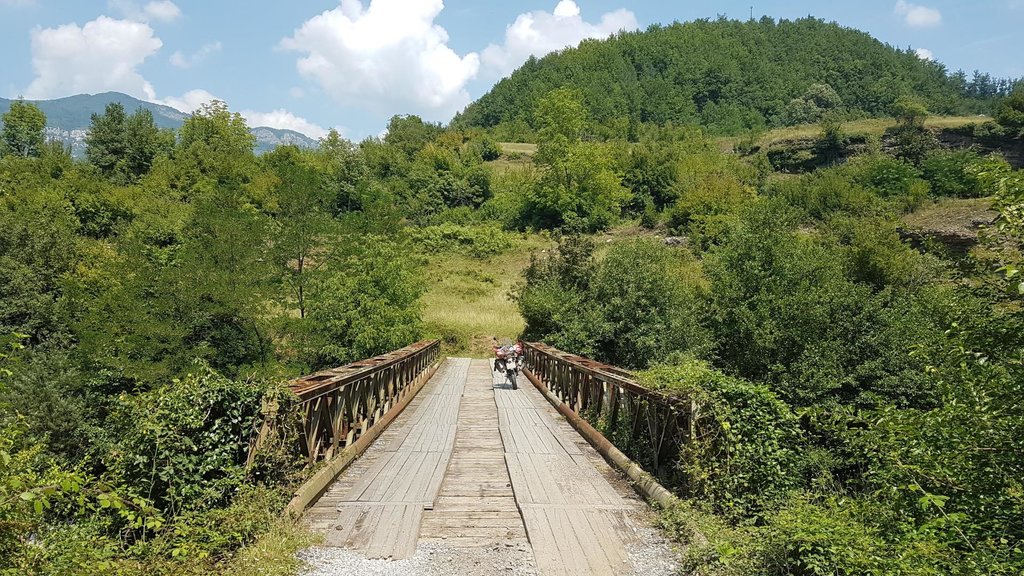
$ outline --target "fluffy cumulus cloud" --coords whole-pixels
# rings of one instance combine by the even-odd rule
[[[204,104],[221,99],[206,90],[200,89],[193,89],[180,96],[172,96],[162,99],[150,99],[156,103],[166,105],[186,113],[191,113],[198,109]]]
[[[942,16],[939,10],[925,6],[910,3],[903,0],[897,0],[894,10],[895,14],[903,18],[907,25],[914,27],[932,27],[941,24]]]
[[[500,45],[491,44],[482,52],[482,61],[486,71],[497,77],[506,75],[522,64],[531,55],[539,57],[556,50],[575,45],[587,38],[605,38],[621,30],[634,30],[640,27],[635,16],[630,10],[620,9],[603,14],[597,22],[587,22],[581,15],[580,7],[573,0],[561,0],[552,12],[538,11],[520,14],[513,23],[506,28],[504,43]]]
[[[328,130],[288,111],[283,109],[279,109],[265,113],[246,110],[240,112],[250,127],[258,127],[262,126],[280,129],[292,130],[306,135],[313,138],[321,138],[327,135]]]
[[[110,9],[119,13],[127,19],[142,22],[172,22],[181,16],[181,10],[175,3],[169,0],[155,0],[142,5],[130,0],[108,0],[108,5]]]
[[[169,0],[162,0],[160,1],[154,1],[147,3],[143,9],[144,13],[151,19],[156,21],[169,22],[175,20],[181,16],[181,12],[177,5]]]
[[[222,43],[218,42],[209,43],[203,46],[197,51],[191,55],[186,55],[180,50],[174,52],[170,58],[170,63],[176,67],[185,69],[197,65],[212,55],[220,52],[222,48]]]
[[[914,51],[918,57],[923,60],[934,60],[934,53],[930,50],[926,48],[918,48]]]
[[[321,86],[332,98],[342,104],[381,111],[401,110],[418,113],[429,119],[445,119],[471,101],[465,85],[477,75],[480,60],[476,53],[460,55],[448,46],[448,33],[434,21],[444,7],[442,0],[370,0],[367,6],[360,0],[341,0],[340,5],[306,21],[292,35],[281,42],[282,48],[302,53],[296,66],[302,76]]]
[[[320,138],[327,135],[328,130],[316,124],[283,109],[278,109],[270,112],[262,112],[250,110],[243,110],[239,112],[246,120],[250,127],[267,127],[293,130],[314,138]],[[192,113],[205,104],[222,99],[206,90],[196,89],[187,92],[179,97],[174,96],[153,101],[165,105],[186,113]]]
[[[137,67],[161,48],[162,43],[148,24],[129,20],[121,20],[101,16],[80,27],[76,24],[68,24],[52,28],[37,28],[31,32],[32,65],[35,77],[23,95],[31,99],[45,99],[81,93],[95,93],[109,91],[119,91],[152,101],[156,96],[152,85],[137,71]]]

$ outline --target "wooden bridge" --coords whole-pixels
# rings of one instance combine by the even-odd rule
[[[527,344],[525,374],[533,384],[513,389],[488,361],[439,357],[439,342],[429,340],[380,357],[308,376],[292,383],[302,420],[298,449],[319,471],[298,491],[288,509],[324,536],[323,547],[308,558],[315,574],[391,573],[405,561],[420,567],[403,573],[474,574],[608,575],[674,573],[672,554],[653,526],[653,513],[635,489],[650,499],[666,501],[671,496],[588,422],[596,423],[652,472],[664,471],[693,431],[691,405],[642,388],[626,372],[537,344]],[[335,559],[331,566],[316,566],[325,556]]]

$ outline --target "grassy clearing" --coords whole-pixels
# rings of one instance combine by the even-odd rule
[[[770,130],[759,137],[756,144],[762,148],[790,141],[817,138],[822,130],[818,124],[807,124]],[[887,129],[895,126],[895,119],[864,119],[844,123],[843,127],[845,132],[851,135],[882,136]],[[985,116],[931,116],[926,119],[926,126],[933,129],[953,128],[969,124],[983,122],[991,119]],[[745,138],[742,137],[726,137],[717,139],[721,150],[732,151],[735,145]]]
[[[510,294],[514,286],[522,280],[523,271],[528,266],[531,254],[555,248],[558,244],[543,234],[523,234],[505,253],[485,258],[475,258],[469,255],[447,252],[434,253],[427,256],[426,276],[428,290],[421,300],[428,337],[439,338],[445,343],[445,354],[475,357],[490,357],[492,338],[514,338],[522,333],[525,324]],[[635,222],[627,221],[612,229],[591,237],[596,244],[595,257],[601,260],[615,243],[641,238],[657,239],[661,233],[642,228]]]
[[[979,224],[987,224],[992,222],[998,214],[993,208],[993,200],[989,198],[978,198],[974,199],[943,199],[931,204],[924,205],[913,212],[902,217],[902,223],[911,229],[929,231],[964,231],[973,232]]]
[[[510,295],[512,287],[521,280],[523,271],[529,263],[531,252],[552,248],[555,244],[541,235],[527,235],[517,240],[506,253],[486,258],[475,258],[464,254],[440,253],[429,255],[426,273],[429,291],[422,297],[423,315],[429,336],[440,338],[446,343],[445,354],[463,354],[478,357],[489,357],[492,337],[516,338],[526,325]]]
[[[499,145],[503,153],[508,154],[520,154],[529,156],[534,154],[537,149],[537,145],[532,143],[513,143],[501,142]]]

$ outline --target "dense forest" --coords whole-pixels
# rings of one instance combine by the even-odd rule
[[[709,20],[653,26],[642,32],[621,33],[610,40],[595,40],[537,59],[533,58],[466,109],[454,124],[492,128],[505,140],[527,139],[538,126],[531,114],[539,98],[555,88],[568,87],[579,91],[592,115],[596,135],[613,137],[622,132],[635,139],[638,124],[699,124],[714,134],[737,134],[756,129],[816,122],[828,111],[840,111],[848,117],[888,116],[891,107],[901,95],[914,94],[936,114],[986,113],[995,97],[1008,95],[1014,83],[977,72],[970,77],[961,72],[949,73],[941,63],[921,59],[912,51],[885,45],[866,33],[811,18],[793,21],[764,18],[759,21]]]
[[[429,263],[446,254],[470,262],[467,275],[488,286],[516,252],[541,243],[510,294],[526,325],[522,336],[637,371],[646,385],[700,401],[709,433],[680,453],[666,484],[682,501],[661,513],[662,528],[681,545],[687,575],[857,575],[1020,574],[1024,567],[1024,285],[1020,275],[1024,229],[1024,174],[991,150],[1024,148],[1024,90],[989,85],[979,100],[937,66],[848,30],[807,19],[796,23],[696,22],[595,43],[525,66],[549,71],[520,87],[533,150],[526,154],[498,144],[514,128],[501,120],[470,121],[503,87],[447,127],[406,115],[392,118],[385,136],[352,143],[331,132],[313,149],[282,147],[258,157],[245,120],[218,101],[194,112],[177,133],[158,128],[149,112],[113,105],[93,117],[83,161],[44,137],[45,116],[32,103],[13,102],[0,134],[0,574],[294,574],[310,537],[280,516],[291,490],[309,474],[283,444],[269,443],[248,457],[266,395],[284,395],[287,378],[397,348],[429,335],[461,353],[476,335],[424,321],[424,294],[436,277]],[[778,94],[746,100],[765,126],[815,81],[827,81],[847,112],[889,116],[886,131],[855,145],[841,116],[812,114],[813,162],[783,173],[766,151],[740,143],[730,152],[713,133],[732,130],[688,101],[641,97],[667,109],[618,123],[618,104],[594,101],[589,86],[572,87],[573,74],[551,63],[590,53],[594,72],[621,60],[596,54],[660,35],[687,43],[690,35],[711,34],[740,46],[785,37],[831,48],[816,65],[833,76],[810,79],[806,63],[776,64]],[[959,112],[983,103],[993,114],[946,137],[925,122],[934,112]],[[912,239],[903,233],[910,218],[943,220],[934,229],[967,225],[967,246],[924,230]],[[873,99],[856,70],[893,71],[882,98]],[[720,51],[720,71],[741,70],[743,52]],[[847,53],[891,58],[893,66],[856,64]],[[641,60],[656,69],[663,52],[653,44]]]

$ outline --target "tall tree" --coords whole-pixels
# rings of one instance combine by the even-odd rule
[[[0,155],[12,155],[24,157],[37,157],[41,155],[44,142],[44,131],[46,124],[45,114],[34,104],[20,98],[11,103],[10,110],[2,116],[3,125],[2,136],[0,143]]]
[[[998,104],[995,115],[995,119],[998,123],[1006,128],[1019,137],[1024,137],[1024,84],[1015,89],[1013,93]]]
[[[612,149],[606,144],[580,141],[589,115],[578,93],[567,89],[556,89],[540,100],[534,113],[539,137],[538,150],[534,157],[536,164],[545,170],[527,204],[537,226],[546,228],[561,227],[592,232],[606,228],[618,218],[622,208],[631,198],[629,191],[622,186],[621,177],[612,170]]]
[[[178,132],[179,139],[173,155],[180,171],[180,187],[191,188],[203,182],[214,185],[223,185],[237,188],[249,179],[255,162],[254,152],[255,139],[242,116],[229,110],[225,102],[214,101],[203,105],[188,118]]]
[[[306,317],[306,296],[312,253],[323,241],[322,235],[329,229],[331,221],[328,210],[331,203],[326,187],[321,185],[318,172],[303,158],[303,152],[296,146],[279,147],[267,155],[264,160],[277,178],[276,195],[278,229],[275,241],[275,258],[289,290],[289,306],[293,301],[302,319]]]
[[[151,111],[141,108],[131,115],[127,116],[121,103],[109,103],[102,115],[93,114],[91,125],[86,141],[86,155],[89,162],[97,167],[106,176],[119,183],[133,183],[148,172],[157,155],[169,153],[174,142],[173,134],[168,131],[162,131],[156,126]]]

